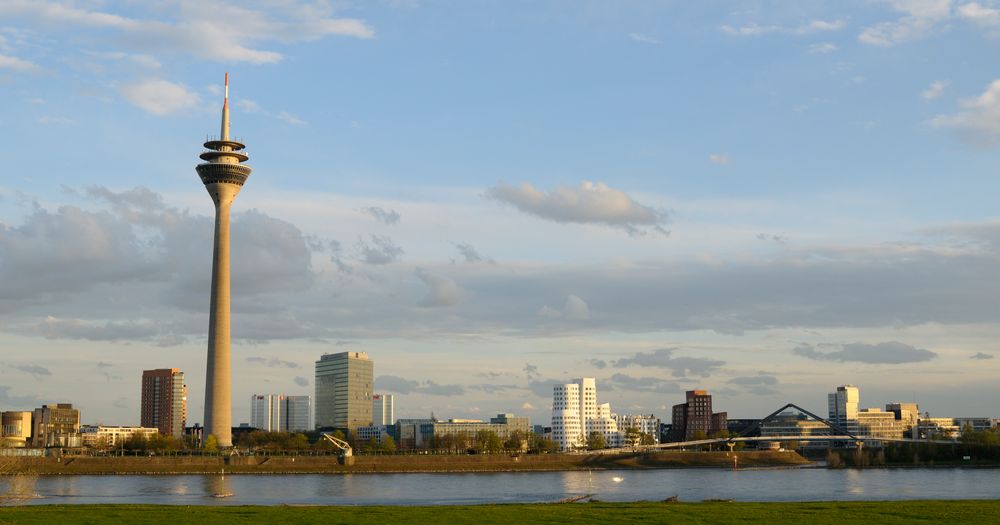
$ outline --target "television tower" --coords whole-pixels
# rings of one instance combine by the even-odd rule
[[[197,165],[196,170],[215,204],[215,222],[211,298],[209,324],[206,380],[204,436],[214,435],[220,447],[232,447],[231,424],[231,382],[230,271],[230,210],[232,203],[253,169],[241,163],[248,161],[244,144],[230,140],[230,131],[228,97],[228,72],[225,81],[225,97],[222,112],[221,132],[219,140],[210,140],[204,143],[205,150],[199,157],[206,162]]]

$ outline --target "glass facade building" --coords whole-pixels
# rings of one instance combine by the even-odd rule
[[[359,427],[368,426],[373,423],[373,363],[365,352],[344,352],[324,355],[315,364],[315,428],[334,428],[353,431]]]

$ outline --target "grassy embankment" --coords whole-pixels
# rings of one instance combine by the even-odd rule
[[[268,507],[255,506],[229,507],[140,506],[88,505],[74,506],[52,505],[0,508],[0,523],[34,524],[69,523],[79,524],[116,523],[142,524],[151,523],[294,523],[299,524],[324,523],[474,523],[478,525],[521,522],[540,523],[592,522],[613,523],[739,523],[754,522],[828,524],[861,523],[992,523],[1000,513],[1000,501],[960,501],[762,503],[735,503],[715,502],[693,503],[608,503],[493,505],[432,507]]]
[[[52,474],[180,474],[217,473],[224,468],[227,473],[334,473],[542,471],[605,469],[635,469],[701,467],[732,467],[733,459],[724,452],[680,452],[672,451],[646,454],[622,454],[592,455],[559,454],[511,456],[507,455],[431,455],[357,456],[353,466],[339,465],[336,458],[331,456],[268,457],[250,456],[236,456],[225,459],[221,457],[156,456],[150,457],[103,457],[19,458],[8,466],[5,473]],[[793,452],[759,451],[739,452],[739,467],[792,466],[808,464],[807,460]]]

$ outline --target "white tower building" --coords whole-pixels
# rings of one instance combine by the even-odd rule
[[[553,440],[557,442],[561,450],[570,450],[582,447],[585,441],[581,421],[580,385],[575,382],[561,385],[555,385],[553,389],[552,430]]]

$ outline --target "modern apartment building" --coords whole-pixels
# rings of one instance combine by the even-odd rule
[[[161,434],[181,438],[186,424],[187,400],[187,392],[183,373],[178,368],[143,370],[141,390],[141,406],[140,423],[142,427],[151,428],[157,428]]]
[[[691,440],[701,436],[710,436],[727,429],[728,425],[726,412],[713,413],[712,396],[705,390],[694,390],[685,392],[686,402],[672,407],[672,439],[679,441]]]
[[[54,447],[78,447],[82,446],[80,431],[80,415],[79,410],[73,408],[71,404],[63,403],[52,405],[44,405],[40,408],[35,409],[32,418],[32,446],[37,448]]]
[[[351,430],[372,424],[373,392],[373,363],[365,352],[344,352],[324,355],[315,363],[315,424],[317,428],[336,428],[346,430]]]
[[[395,424],[394,413],[394,394],[374,394],[372,398],[373,402],[372,414],[373,418],[373,424],[385,426]]]
[[[147,439],[160,433],[158,428],[152,428],[128,426],[120,426],[86,425],[81,428],[82,444],[87,447],[100,448],[115,448],[120,446],[134,435],[139,434]]]

